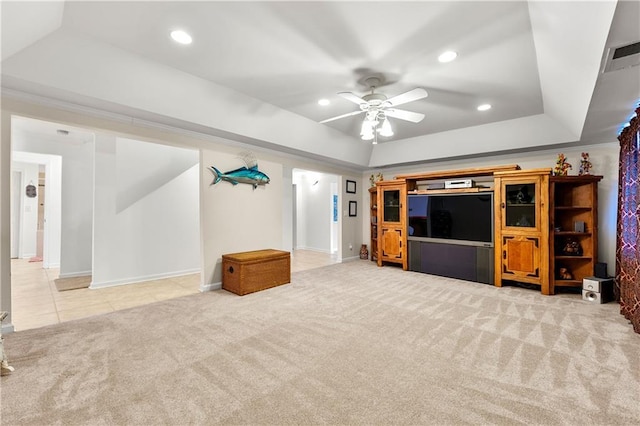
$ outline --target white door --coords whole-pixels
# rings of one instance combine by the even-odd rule
[[[11,182],[11,228],[10,232],[11,244],[11,258],[19,258],[20,236],[20,222],[21,202],[22,172],[18,171],[12,171]]]

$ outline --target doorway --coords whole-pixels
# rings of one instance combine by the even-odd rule
[[[39,169],[37,191],[37,220],[36,243],[36,259],[43,260],[44,256],[44,238],[45,216],[45,195],[46,169],[44,165],[39,165]]]
[[[293,211],[292,218],[293,240],[292,245],[295,270],[309,269],[338,262],[340,257],[339,249],[340,245],[339,240],[341,224],[339,213],[339,200],[338,186],[339,176],[301,169],[293,169],[292,173],[293,193]]]
[[[12,209],[11,231],[12,239],[12,258],[18,258],[41,262],[43,268],[57,268],[60,264],[60,218],[61,190],[60,186],[62,161],[61,156],[19,151],[12,151],[12,186],[11,190]],[[45,187],[49,188],[48,192],[43,191]]]
[[[126,139],[110,134],[98,134],[101,143],[108,142],[113,149],[98,151],[96,135],[91,131],[55,123],[12,116],[11,149],[16,173],[12,173],[12,212],[16,212],[11,231],[15,238],[18,256],[11,261],[12,319],[15,329],[19,331],[109,312],[200,292],[199,189],[199,154],[197,150]],[[103,272],[120,272],[123,278],[103,279],[103,287],[118,285],[117,291],[89,290],[95,271],[95,200],[96,156],[99,151],[101,155],[100,164],[105,165],[104,152],[108,153],[109,169],[100,168],[101,200],[111,200],[111,204],[100,210],[103,238],[98,260]],[[19,248],[21,230],[26,228],[24,195],[25,185],[33,180],[38,196],[30,199],[33,204],[29,208],[29,250],[23,245]],[[135,262],[130,261],[134,256],[128,256],[128,267],[143,266],[148,268],[136,273],[122,272],[122,263],[115,260],[127,248],[135,251]],[[164,228],[181,237],[179,245],[174,239],[150,246],[144,243],[152,235],[162,239]],[[62,291],[59,287],[60,281],[80,280],[89,277],[83,288]],[[169,250],[179,250],[190,252],[183,257],[194,261],[192,266],[182,267],[184,261]],[[157,227],[152,234],[148,229],[154,225],[154,220],[171,226]],[[186,219],[180,216],[181,209],[196,213]],[[42,251],[42,262],[28,262]],[[174,263],[154,261],[162,256],[170,258]],[[108,211],[113,221],[106,225],[104,213]],[[150,271],[149,265],[165,269]],[[105,242],[104,235],[112,239]]]

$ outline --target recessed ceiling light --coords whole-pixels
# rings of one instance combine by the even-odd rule
[[[457,57],[457,53],[453,51],[446,51],[439,56],[438,59],[440,62],[444,63],[453,61]]]
[[[477,108],[478,111],[486,111],[492,108],[493,107],[489,104],[481,104],[483,105],[479,105]]]
[[[319,101],[318,99],[318,104],[322,106],[326,106],[330,104],[330,101],[327,99],[320,99]]]
[[[175,30],[171,32],[171,36],[173,40],[179,43],[184,44],[189,44],[192,42],[192,38],[189,34],[184,31],[180,30]]]

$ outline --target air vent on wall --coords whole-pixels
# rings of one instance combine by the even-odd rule
[[[640,65],[640,42],[637,42],[614,48],[609,48],[603,72],[608,72],[622,69]]]

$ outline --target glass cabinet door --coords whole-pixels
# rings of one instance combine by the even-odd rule
[[[536,215],[537,211],[536,206],[536,183],[523,183],[505,184],[504,189],[505,203],[504,210],[505,210],[503,226],[511,227],[532,228],[536,228],[537,219]]]
[[[400,190],[383,190],[383,222],[400,222]]]

